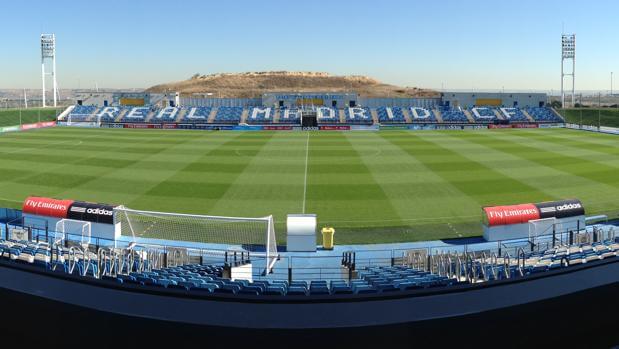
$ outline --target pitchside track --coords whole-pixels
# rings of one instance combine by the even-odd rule
[[[279,240],[283,242],[285,214],[304,212],[318,214],[320,225],[335,226],[337,243],[370,243],[408,241],[480,235],[480,207],[484,205],[512,204],[577,197],[584,202],[588,214],[606,214],[615,218],[619,211],[619,138],[615,136],[559,129],[548,130],[331,132],[223,132],[55,128],[0,136],[0,206],[19,207],[26,195],[37,195],[122,204],[135,209],[216,215],[258,217],[274,214]]]

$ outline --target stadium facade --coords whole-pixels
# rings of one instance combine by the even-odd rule
[[[464,128],[491,124],[518,127],[534,127],[538,124],[564,123],[563,118],[554,110],[546,106],[547,95],[543,94],[515,93],[467,93],[447,92],[436,98],[365,98],[353,93],[268,93],[257,99],[203,98],[181,98],[178,93],[162,94],[117,92],[113,93],[96,93],[81,95],[74,106],[61,115],[59,121],[75,125],[93,123],[110,127],[164,127],[168,128],[229,129],[239,125],[249,125],[264,126],[268,129],[290,129],[297,126],[342,129],[347,125],[363,129],[380,126],[416,125],[412,128],[437,128],[436,125],[459,125]]]
[[[320,106],[341,109],[352,107],[423,107],[430,108],[438,106],[448,106],[469,108],[476,106],[515,107],[544,107],[549,97],[544,93],[532,93],[510,92],[506,93],[486,92],[441,92],[439,97],[427,98],[367,98],[353,92],[344,93],[330,92],[297,92],[281,91],[283,92],[265,93],[259,98],[227,98],[181,97],[179,93],[117,92],[81,92],[76,95],[76,104],[102,107],[109,106],[151,106],[165,107],[170,106],[199,107],[245,107],[294,108],[304,106]]]

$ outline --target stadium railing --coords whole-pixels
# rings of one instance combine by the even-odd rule
[[[317,295],[341,292],[367,293],[384,292],[450,285],[524,276],[535,273],[615,256],[619,253],[614,230],[603,231],[596,228],[577,231],[563,231],[526,239],[444,246],[430,246],[411,249],[357,250],[344,252],[341,256],[282,256],[271,274],[267,275],[252,272],[252,281],[245,285],[226,278],[222,271],[235,266],[242,266],[251,263],[255,266],[266,263],[265,258],[236,250],[222,250],[169,245],[142,245],[130,240],[113,240],[94,238],[88,246],[81,245],[81,235],[66,234],[65,240],[55,246],[55,233],[46,228],[30,227],[27,241],[8,240],[11,223],[5,223],[0,246],[1,255],[15,261],[45,265],[49,269],[90,277],[162,287],[175,286],[192,289],[191,282],[199,283],[196,288],[202,287],[202,282],[230,288],[216,292],[240,293],[245,287],[249,293],[266,291],[267,286],[285,283],[284,294],[297,295]],[[180,284],[171,271],[183,274],[186,270],[204,271],[210,268],[218,272],[214,274],[206,274],[202,279]],[[253,287],[259,284],[265,286],[258,291]],[[158,277],[161,282],[153,281],[154,275]]]

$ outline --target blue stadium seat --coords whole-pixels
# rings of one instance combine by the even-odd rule
[[[358,108],[347,108],[344,110],[346,123],[355,124],[373,124],[373,121],[371,111],[369,108],[362,108],[356,107]]]
[[[211,107],[205,107],[195,107],[187,108],[184,116],[181,118],[180,122],[185,123],[194,123],[198,124],[207,123],[213,108]]]
[[[441,106],[436,109],[440,111],[441,115],[443,121],[449,123],[467,123],[468,119],[462,110],[454,108],[446,107]]]
[[[301,120],[299,109],[295,108],[281,108],[279,111],[279,116],[278,123],[283,124],[289,124],[296,125],[300,124]]]
[[[252,107],[254,108],[249,108],[248,112],[247,119],[246,118],[248,124],[268,124],[273,123],[273,120],[276,113],[276,110],[272,108],[262,108]]]
[[[217,113],[214,120],[216,123],[237,124],[240,122],[243,111],[243,107],[217,107]]]
[[[378,116],[379,122],[384,123],[402,123],[406,122],[402,108],[398,107],[378,107],[376,110]]]
[[[493,122],[498,119],[497,118],[495,113],[495,109],[490,107],[474,107],[476,108],[471,108],[469,111],[477,123],[488,123]]]
[[[526,107],[525,109],[530,116],[537,122],[552,122],[559,123],[563,122],[562,118],[556,115],[552,109],[548,107]]]

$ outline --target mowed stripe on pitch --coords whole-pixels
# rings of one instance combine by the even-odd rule
[[[572,156],[573,152],[568,148],[564,148],[553,151],[549,150],[545,146],[540,148],[531,146],[535,141],[521,133],[514,132],[519,136],[510,137],[510,134],[504,133],[491,134],[476,140],[476,142],[487,145],[491,141],[491,147],[504,153],[514,155],[532,162],[538,166],[531,168],[531,173],[540,173],[545,168],[550,168],[558,172],[553,178],[548,178],[548,190],[562,191],[562,198],[570,198],[575,197],[581,199],[585,204],[588,213],[594,214],[599,213],[609,213],[613,214],[612,209],[616,204],[619,193],[619,170],[613,168],[600,163]],[[613,155],[608,155],[608,161],[612,160]]]
[[[538,193],[531,197],[532,201],[544,201],[572,197],[571,187],[595,184],[583,179],[579,180],[570,175],[552,168],[546,167],[513,154],[503,152],[498,149],[500,141],[474,132],[464,133],[445,133],[435,136],[432,141],[439,142],[443,146],[471,160],[476,161],[495,170],[504,176],[522,182],[536,189]],[[512,202],[516,204],[523,202]]]
[[[479,206],[505,204],[516,202],[527,202],[537,194],[537,189],[515,179],[507,177],[502,174],[478,161],[471,160],[442,144],[431,139],[440,137],[440,133],[421,133],[407,132],[408,139],[392,137],[390,140],[423,163],[426,167],[433,171],[459,190],[473,199],[478,203],[477,211],[479,212]],[[475,155],[483,157],[484,153]]]
[[[329,225],[354,231],[355,236],[359,237],[368,242],[379,241],[389,233],[388,229],[390,225],[402,226],[400,218],[387,196],[378,183],[371,177],[371,172],[365,164],[360,153],[354,149],[344,133],[336,132],[332,133],[313,133],[309,155],[306,212],[318,214],[318,218],[321,226]],[[386,227],[379,232],[374,229],[368,229],[368,220],[378,220],[380,225]],[[343,242],[349,241],[343,236]]]
[[[165,134],[160,134],[139,144],[140,147],[149,147],[152,142],[154,152],[137,156],[133,162],[125,162],[126,166],[120,167],[109,167],[105,168],[95,167],[98,175],[95,179],[64,191],[61,195],[65,197],[87,196],[87,199],[92,200],[96,197],[111,203],[121,203],[127,205],[134,199],[142,195],[151,187],[159,183],[161,179],[174,173],[174,167],[176,163],[168,164],[157,169],[140,169],[141,162],[148,159],[165,158],[168,150],[198,141],[200,137],[196,135],[189,135],[183,138],[165,138]],[[125,147],[120,147],[119,152],[123,151]],[[130,146],[135,147],[136,143]]]
[[[367,134],[351,133],[347,134],[352,145],[360,155],[375,181],[383,190],[400,218],[400,222],[383,222],[387,226],[399,224],[401,229],[400,235],[404,240],[428,238],[441,231],[447,236],[459,236],[460,232],[458,224],[478,218],[478,206],[476,202],[429,169],[416,158],[388,140],[393,140],[399,135],[393,134],[365,133]],[[445,200],[450,200],[451,204],[449,209],[445,208]],[[441,214],[452,217],[447,220]],[[376,156],[376,149],[380,149],[380,153]]]
[[[228,181],[216,182],[212,180],[213,173],[197,174],[193,172],[188,172],[202,181],[199,183],[185,181],[187,169],[206,163],[211,159],[227,153],[227,149],[231,144],[235,144],[245,139],[250,147],[254,140],[244,133],[239,134],[229,133],[218,133],[216,137],[201,139],[202,147],[201,151],[186,154],[182,159],[183,163],[174,164],[174,172],[164,177],[157,183],[153,185],[141,196],[134,199],[130,204],[136,208],[147,207],[153,207],[157,211],[178,212],[198,214],[209,214],[211,208],[224,194],[230,186],[230,181],[239,173],[228,173]],[[259,140],[260,144],[266,143],[267,139]]]
[[[91,152],[83,156],[74,156],[70,151],[66,151],[62,148],[44,149],[39,149],[36,147],[28,149],[37,153],[49,151],[65,154],[62,160],[52,164],[38,164],[30,167],[29,171],[23,171],[18,175],[5,179],[0,185],[0,191],[4,199],[22,199],[28,195],[56,195],[69,187],[85,183],[96,177],[82,174],[74,168],[74,164],[86,158],[95,158],[104,152]],[[103,133],[93,133],[85,137],[91,140],[97,137],[103,137]],[[35,137],[44,133],[38,132],[27,133],[28,137]],[[28,157],[29,153],[24,153],[23,156]],[[122,147],[122,144],[118,144],[117,147]]]
[[[528,133],[510,132],[501,135],[501,144],[505,146],[516,145],[515,151],[519,151],[529,159],[536,162],[541,165],[553,167],[562,171],[615,187],[619,185],[619,168],[613,164],[619,160],[617,157],[610,154],[606,155],[606,160],[596,161],[590,159],[600,153],[582,149],[558,144],[528,136]]]
[[[211,214],[228,215],[233,211],[241,216],[258,217],[273,215],[280,233],[284,228],[286,214],[293,213],[301,213],[302,207],[305,152],[306,137],[304,133],[272,132],[273,133],[251,132],[253,137],[265,140],[264,144],[250,148],[246,147],[242,142],[228,147],[231,160],[237,162],[242,162],[246,165],[236,176],[232,177],[226,191],[210,210]]]

